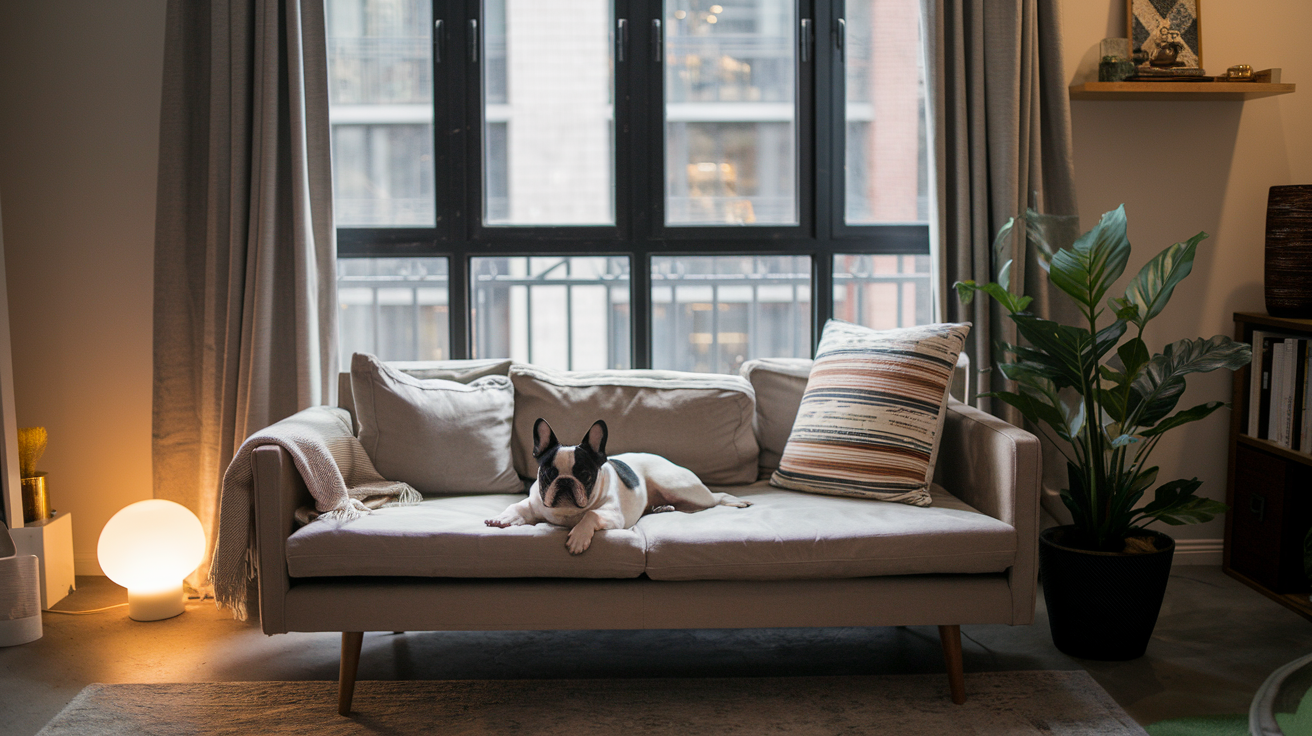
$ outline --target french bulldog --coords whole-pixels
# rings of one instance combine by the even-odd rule
[[[610,458],[605,453],[608,431],[604,421],[596,421],[577,446],[562,446],[548,423],[541,417],[535,421],[533,455],[539,463],[538,477],[526,499],[512,505],[496,517],[485,521],[488,526],[500,528],[544,522],[570,528],[565,545],[571,554],[580,554],[588,549],[597,530],[630,528],[643,514],[676,511],[691,513],[717,506],[748,507],[752,503],[724,493],[712,493],[693,472],[657,455],[645,453],[623,453]]]

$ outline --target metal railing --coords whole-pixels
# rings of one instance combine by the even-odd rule
[[[658,368],[732,373],[742,361],[760,357],[809,357],[811,284],[809,273],[652,273],[653,366]],[[576,346],[585,350],[597,334],[575,335],[576,288],[604,289],[605,324],[603,349],[606,367],[630,366],[630,285],[627,270],[605,275],[571,273],[566,258],[560,264],[536,274],[512,273],[510,269],[485,270],[472,275],[474,357],[513,357],[535,363],[535,342],[542,339],[564,341],[566,361],[555,368],[575,369]],[[337,280],[343,313],[340,341],[344,362],[353,351],[373,352],[388,360],[426,360],[450,355],[446,321],[448,276],[444,273],[343,275]],[[880,327],[907,326],[930,321],[930,276],[929,272],[852,273],[835,270],[836,316],[861,320],[877,304],[891,304],[891,309],[879,310]],[[545,328],[534,300],[560,310]],[[521,289],[521,306],[512,308],[511,289]],[[420,345],[436,346],[437,354],[421,354]],[[517,347],[510,345],[514,333],[527,336]],[[759,354],[765,343],[773,345],[771,356]],[[384,334],[392,339],[384,346],[379,340]],[[785,289],[792,299],[780,299]],[[876,301],[877,289],[885,295]]]

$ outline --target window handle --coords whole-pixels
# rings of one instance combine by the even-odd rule
[[[627,43],[627,19],[617,19],[616,46],[616,58],[617,62],[624,62]]]
[[[434,59],[435,63],[442,63],[443,40],[443,19],[434,20],[433,45]]]
[[[836,43],[840,53],[840,60],[845,63],[846,59],[846,26],[844,18],[839,18],[837,22]]]
[[[801,62],[805,63],[809,61],[810,57],[811,43],[811,19],[801,19],[801,25],[800,40]]]
[[[477,63],[479,54],[479,43],[478,22],[475,18],[468,21],[468,37],[469,55],[471,63]]]
[[[663,43],[662,26],[660,19],[652,19],[652,32],[653,60],[658,63],[662,61],[662,47]]]

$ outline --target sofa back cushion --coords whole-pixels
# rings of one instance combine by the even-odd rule
[[[404,373],[368,354],[353,355],[351,376],[352,392],[361,443],[379,471],[387,479],[407,482],[422,493],[520,493],[525,488],[511,465],[510,443],[515,393],[507,377],[487,374],[468,383],[435,378],[423,379]]]
[[[778,468],[804,393],[813,361],[809,359],[785,358],[765,358],[748,361],[741,366],[739,373],[753,385],[756,399],[754,426],[760,449],[759,462],[761,477],[766,478]]]
[[[545,418],[563,444],[577,444],[595,420],[604,420],[608,427],[607,453],[648,452],[662,456],[693,471],[704,483],[723,485],[750,483],[756,479],[759,449],[753,429],[755,402],[751,383],[739,376],[648,370],[625,370],[586,372],[563,372],[517,363],[509,370],[515,393],[513,457],[515,470],[526,478],[537,477],[537,465],[532,455],[532,428],[537,418]]]

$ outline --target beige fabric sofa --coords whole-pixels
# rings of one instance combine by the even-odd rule
[[[585,554],[572,558],[563,547],[564,530],[546,525],[493,530],[482,523],[521,496],[485,495],[430,497],[418,506],[386,508],[352,522],[296,524],[296,511],[312,501],[286,451],[272,444],[254,450],[255,512],[260,617],[264,633],[343,631],[339,711],[349,713],[363,631],[753,628],[939,625],[954,702],[964,702],[959,626],[963,624],[1029,624],[1033,618],[1036,587],[1040,473],[1040,446],[1035,436],[955,400],[949,406],[937,463],[933,505],[928,508],[785,491],[763,482],[719,488],[754,502],[750,509],[719,507],[692,515],[675,513],[646,516],[630,530],[602,532]],[[804,384],[806,363],[792,362],[801,380],[757,390],[756,434],[761,445],[762,478],[777,460]],[[350,409],[349,382],[343,382],[343,405]]]

